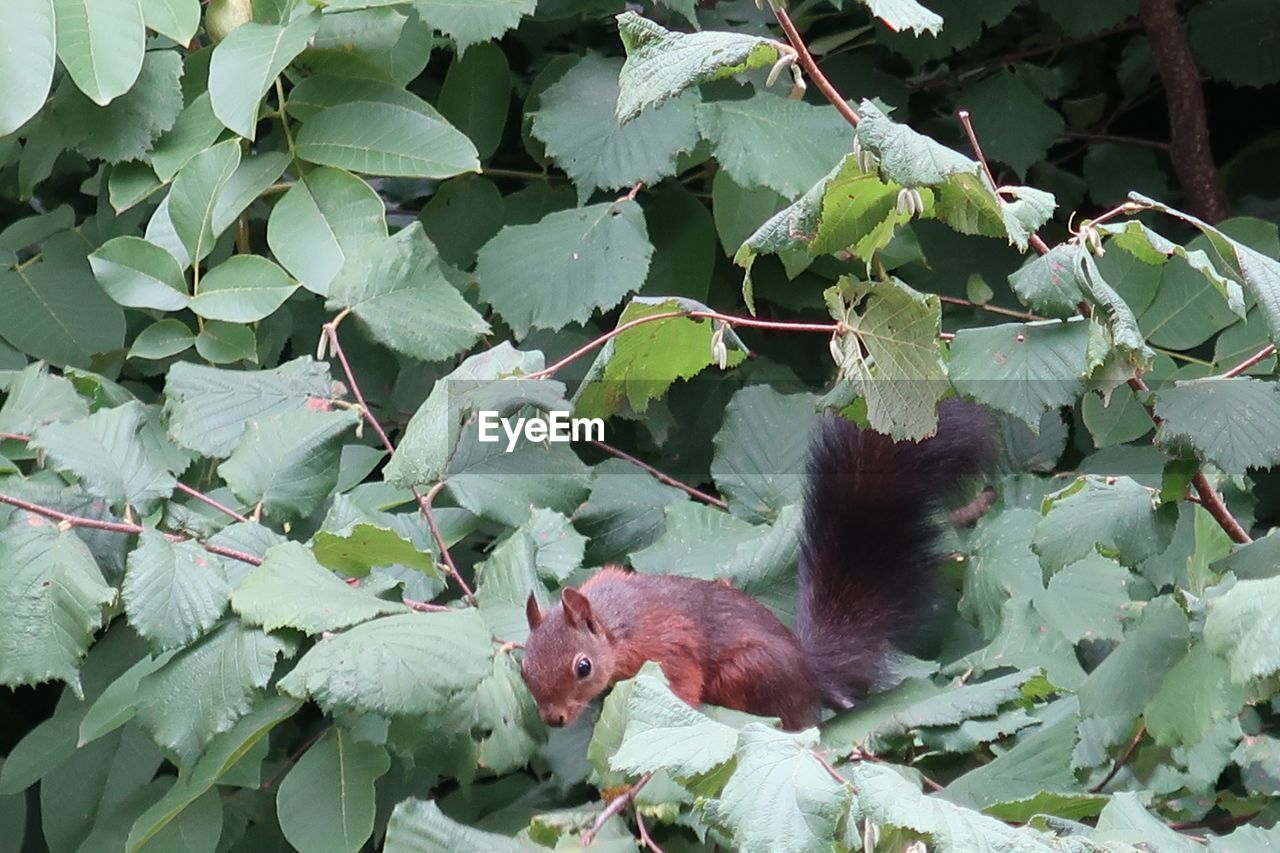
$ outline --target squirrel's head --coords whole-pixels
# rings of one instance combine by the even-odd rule
[[[589,600],[576,589],[562,589],[560,602],[543,612],[539,609],[535,596],[531,593],[525,606],[530,631],[522,662],[523,678],[537,704],[541,719],[550,726],[564,726],[576,720],[589,702],[608,687],[615,664],[613,644],[604,625],[593,611]]]

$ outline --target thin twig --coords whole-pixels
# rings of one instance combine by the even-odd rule
[[[1085,131],[1063,131],[1063,139],[1078,140],[1089,142],[1105,142],[1132,146],[1150,148],[1168,153],[1170,149],[1170,143],[1137,137],[1130,137],[1104,133],[1093,133]]]
[[[177,489],[187,495],[229,516],[239,522],[246,523],[250,521],[247,517],[233,509],[224,505],[211,497],[181,482],[177,482]]]
[[[374,430],[389,455],[394,455],[396,449],[388,434],[373,414],[365,399],[340,342],[337,331],[338,326],[350,311],[345,309],[322,327],[323,334],[327,337],[330,350],[338,360],[347,383],[365,420]],[[467,601],[474,606],[476,602],[473,591],[462,577],[453,560],[433,513],[431,503],[443,483],[435,485],[425,497],[416,486],[411,489],[421,513],[426,521],[449,574]]]
[[[810,323],[762,320],[723,314],[715,311],[671,311],[637,318],[622,324],[592,340],[546,368],[524,375],[521,379],[542,379],[550,376],[582,356],[602,346],[613,338],[633,328],[647,323],[675,318],[710,319],[718,320],[733,326],[739,326],[797,332],[814,332],[833,334],[841,331],[841,325],[834,323]]]
[[[959,110],[958,117],[965,131],[976,158],[980,164],[1000,205],[1004,206],[1004,199],[999,195],[998,185],[980,144],[970,118],[970,113],[966,110]],[[1032,234],[1027,241],[1039,254],[1048,254],[1049,246],[1036,234]]]
[[[652,777],[652,771],[641,776],[639,780],[612,800],[598,817],[590,828],[582,834],[581,839],[583,846],[590,846],[595,836],[608,820],[619,813],[633,800],[636,795],[649,781]]]
[[[278,784],[284,775],[301,757],[307,751],[327,733],[331,727],[327,725],[323,727],[304,741],[280,766],[276,768],[272,775],[258,790],[268,791]]]
[[[1026,321],[1040,321],[1048,319],[1031,313],[1005,308],[987,303],[976,303],[966,299],[938,294],[938,298],[941,302],[969,307]]]
[[[1265,347],[1239,364],[1222,374],[1222,378],[1232,378],[1240,375],[1267,358],[1275,354],[1277,349],[1273,343]]]
[[[1146,731],[1145,723],[1139,725],[1139,727],[1127,746],[1116,760],[1111,769],[1101,782],[1089,789],[1091,793],[1098,793],[1113,779],[1132,756]]]
[[[647,830],[643,817],[639,808],[633,806],[633,813],[635,817],[642,847],[647,848],[655,853],[663,853],[662,848],[654,842]]]
[[[1198,470],[1192,479],[1192,484],[1201,500],[1201,504],[1219,524],[1232,540],[1238,544],[1247,544],[1254,541],[1241,524],[1231,514],[1222,498],[1209,482],[1202,470]],[[1130,388],[1138,393],[1146,393],[1151,390],[1140,376],[1136,376],[1127,381]],[[1158,426],[1163,420],[1156,415],[1153,405],[1148,402],[1143,406]]]
[[[660,481],[678,489],[703,502],[721,509],[727,509],[728,505],[724,500],[701,491],[666,474],[660,470],[625,452],[602,441],[589,440],[588,443],[607,453],[631,463],[644,470]]]
[[[74,515],[9,495],[0,493],[0,503],[11,505],[31,513],[65,523],[73,527],[81,527],[119,533],[129,535],[139,535],[149,530],[137,524],[125,522],[115,522]],[[261,565],[262,560],[254,555],[199,540],[193,540],[175,533],[162,533],[170,541],[194,541],[208,552],[255,565]]]
[[[29,441],[30,436],[18,433],[0,432],[0,440],[11,440],[24,442]]]
[[[844,118],[851,125],[856,128],[860,119],[857,113],[839,93],[820,69],[810,53],[803,39],[786,11],[779,3],[770,0],[776,17],[791,45],[796,51],[798,64],[819,90]]]
[[[420,612],[448,612],[452,609],[446,606],[429,603],[407,598],[402,598],[403,603],[411,609]]]

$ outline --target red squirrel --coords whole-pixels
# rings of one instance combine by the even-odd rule
[[[799,561],[796,627],[793,633],[756,599],[724,582],[632,572],[608,565],[576,589],[564,588],[559,602],[543,611],[531,592],[525,607],[530,630],[521,670],[545,724],[559,726],[574,722],[595,697],[617,681],[634,676],[646,660],[659,663],[674,693],[694,707],[703,702],[780,718],[785,729],[796,730],[818,723],[821,706],[846,709],[879,680],[892,647],[921,621],[939,558],[938,503],[962,476],[980,473],[988,462],[990,424],[983,409],[949,400],[940,407],[938,433],[920,442],[896,441],[828,413],[818,420],[808,462]]]

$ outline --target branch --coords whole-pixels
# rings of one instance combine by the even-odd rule
[[[1127,746],[1117,759],[1108,773],[1101,782],[1090,788],[1090,793],[1098,793],[1113,779],[1132,756],[1146,731],[1145,722],[1139,726]]]
[[[1003,208],[1004,200],[998,191],[999,185],[996,181],[981,147],[971,122],[969,111],[960,109],[958,116],[977,159],[981,166],[999,203]],[[1027,241],[1041,255],[1048,253],[1050,247],[1036,234],[1032,234]]]
[[[1231,514],[1221,497],[1214,490],[1202,471],[1197,471],[1192,482],[1205,508],[1235,543],[1246,544],[1253,541],[1249,534]],[[994,188],[995,184],[971,123],[968,112],[961,110],[959,117],[977,157]],[[1120,205],[1092,220],[1093,225],[1126,211],[1126,205]],[[1136,392],[1144,393],[1150,390],[1140,376],[1135,376],[1127,383]],[[1038,235],[1032,235],[1029,242],[1041,254],[1048,253],[1048,247]],[[1158,426],[1161,421],[1154,412],[1154,406],[1144,402],[1144,407]],[[1087,317],[1091,314],[1087,303],[1081,302],[1080,313]],[[1143,9],[1152,2],[1170,4],[1173,0],[1143,0]],[[1241,369],[1246,370],[1253,364],[1246,361]],[[1253,356],[1259,361],[1266,356],[1260,353]],[[1199,95],[1198,81],[1196,91]]]
[[[238,512],[226,506],[209,496],[179,481],[176,486],[179,491],[211,507],[220,511],[241,523],[249,523],[250,519]]]
[[[1199,73],[1186,36],[1182,16],[1174,0],[1141,0],[1138,17],[1147,34],[1164,87],[1171,131],[1170,154],[1175,171],[1196,213],[1211,222],[1217,222],[1230,216],[1230,206],[1220,182],[1212,156],[1204,97]]]
[[[810,323],[779,321],[769,321],[723,314],[715,311],[672,311],[637,318],[622,324],[594,339],[546,368],[523,376],[527,380],[547,378],[582,356],[602,346],[613,338],[635,327],[651,322],[682,317],[697,319],[715,319],[732,326],[738,326],[800,332],[817,332],[832,334],[841,331],[841,325],[834,323]]]
[[[819,90],[844,118],[851,125],[856,128],[860,119],[857,113],[838,92],[819,68],[785,9],[778,4],[778,0],[770,0],[776,17],[797,55],[797,62]]]
[[[1272,344],[1267,346],[1239,364],[1222,374],[1223,378],[1232,378],[1242,374],[1260,362],[1275,354],[1277,350],[1276,345]]]
[[[344,309],[322,327],[323,341],[327,339],[329,349],[338,360],[347,383],[366,422],[370,424],[389,455],[394,455],[396,449],[384,428],[373,414],[365,399],[340,342],[336,328],[349,313],[349,309]],[[448,573],[470,604],[476,604],[474,593],[462,577],[455,564],[435,519],[430,502],[443,484],[436,484],[425,497],[416,486],[411,489],[421,513],[426,521],[444,562]]]
[[[728,505],[723,499],[710,495],[684,483],[631,455],[602,441],[589,440],[588,443],[607,453],[631,463],[644,470],[660,481],[685,492],[698,500],[721,509],[727,509]]]
[[[581,838],[583,846],[589,846],[598,832],[610,818],[620,813],[653,776],[652,772],[648,772],[626,790],[612,800],[587,831],[582,834]]]
[[[149,530],[139,525],[126,522],[115,522],[73,515],[0,492],[0,503],[11,505],[31,513],[59,521],[73,527],[82,527],[132,535],[141,534]],[[261,565],[262,560],[254,555],[199,540],[193,540],[208,552],[234,559],[253,565]],[[172,533],[162,534],[170,541],[191,541],[186,537]]]

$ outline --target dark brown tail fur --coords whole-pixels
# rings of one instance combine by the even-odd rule
[[[990,463],[992,424],[984,409],[951,399],[941,406],[938,433],[920,442],[896,441],[830,414],[821,419],[813,441],[809,466],[799,570],[799,597],[796,631],[826,704],[838,708],[848,707],[879,680],[892,645],[907,636],[928,607],[939,558],[939,504],[965,476],[979,473]]]

